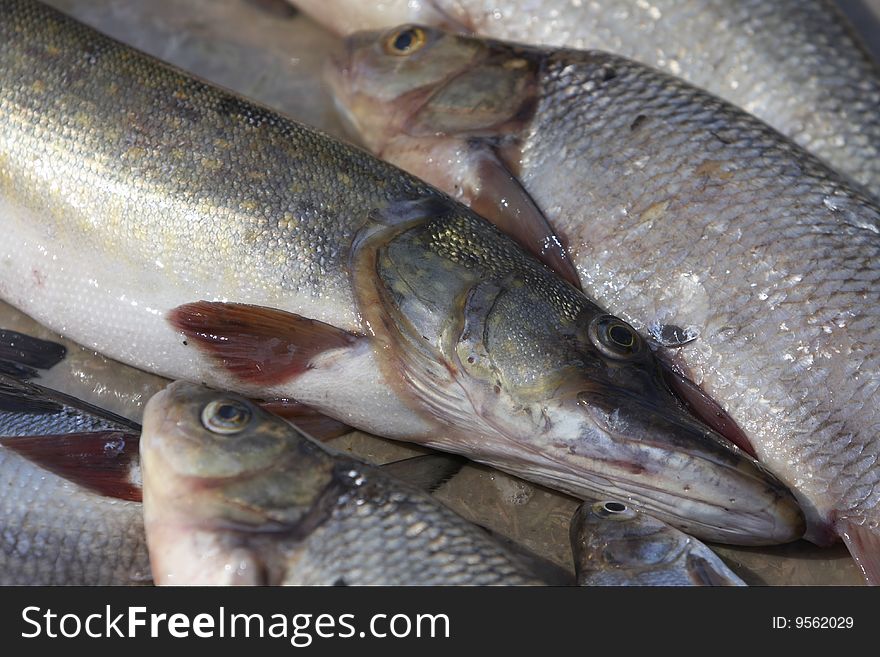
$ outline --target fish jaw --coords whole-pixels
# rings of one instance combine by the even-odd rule
[[[540,424],[523,422],[524,414],[511,404],[506,413],[491,416],[489,421],[504,437],[504,443],[496,438],[494,448],[502,450],[510,461],[501,468],[580,498],[611,496],[621,499],[677,528],[706,540],[731,544],[758,545],[785,543],[802,537],[805,527],[803,513],[789,489],[756,461],[686,415],[664,409],[660,404],[630,403],[624,390],[603,392],[601,403],[590,402],[588,397],[546,400],[524,417],[541,417]]]

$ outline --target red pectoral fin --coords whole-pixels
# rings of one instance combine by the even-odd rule
[[[133,462],[138,458],[139,439],[137,435],[114,431],[87,432],[89,433],[16,437],[0,437],[0,445],[14,451],[39,466],[62,477],[75,484],[104,496],[131,501],[141,502],[141,487],[132,481]]]
[[[308,369],[313,358],[324,351],[351,346],[358,340],[358,336],[325,323],[276,309],[243,304],[200,301],[175,308],[169,314],[168,319],[175,328],[183,332],[187,339],[210,354],[218,364],[241,381],[252,384],[273,385],[294,377]]]
[[[320,441],[326,441],[346,434],[353,431],[352,427],[331,418],[297,401],[286,399],[274,399],[270,400],[257,402],[262,408],[291,422],[304,432]]]
[[[880,528],[872,529],[864,524],[857,524],[852,521],[844,519],[837,522],[836,524],[847,547],[863,574],[869,585],[880,585]]]
[[[551,224],[519,181],[498,158],[492,151],[486,150],[477,153],[480,188],[473,191],[471,205],[474,210],[497,226],[578,290],[582,287],[578,274],[569,256],[566,246]]]

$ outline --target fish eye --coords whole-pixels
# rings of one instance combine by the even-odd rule
[[[427,37],[425,31],[418,27],[409,27],[392,33],[385,41],[385,51],[389,54],[399,56],[409,55],[423,47],[427,41]]]
[[[634,514],[625,503],[615,501],[604,501],[595,503],[592,508],[593,512],[598,516],[606,519],[621,520],[632,517]]]
[[[625,358],[641,352],[641,339],[633,328],[618,318],[610,315],[605,315],[597,318],[592,322],[589,333],[591,340],[600,351],[609,356],[617,358]]]
[[[252,410],[243,403],[232,400],[213,401],[206,405],[201,414],[201,420],[204,427],[217,434],[234,434],[243,430],[248,424],[252,416]]]

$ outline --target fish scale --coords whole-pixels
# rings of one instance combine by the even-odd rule
[[[502,550],[488,548],[490,541],[477,538],[480,531],[463,524],[460,519],[430,500],[407,495],[382,482],[371,482],[357,490],[355,495],[344,499],[333,509],[327,522],[315,531],[301,547],[306,556],[299,558],[296,572],[291,572],[284,584],[328,585],[340,582],[353,585],[427,585],[441,583],[448,585],[486,585],[535,583]],[[486,545],[482,552],[474,550],[475,539]],[[424,553],[420,558],[412,558],[414,549]]]

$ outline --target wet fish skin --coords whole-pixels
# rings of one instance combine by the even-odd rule
[[[265,412],[240,397],[178,381],[148,402],[141,448],[144,472],[145,521],[154,576],[159,584],[384,585],[520,585],[541,583],[488,535],[431,499],[426,493],[383,474],[379,469],[326,449],[284,421]]]
[[[625,324],[609,316],[476,215],[415,178],[259,106],[187,76],[31,1],[0,0],[0,153],[0,221],[6,238],[0,245],[0,295],[41,322],[113,358],[170,377],[196,380],[260,398],[291,398],[365,431],[452,451],[576,494],[625,495],[660,517],[685,523],[700,536],[735,543],[774,543],[798,539],[803,529],[802,514],[788,491],[774,477],[685,414],[666,388],[650,351]],[[610,343],[611,329],[626,338],[624,346]]]
[[[700,337],[677,348],[660,347],[659,353],[703,388],[744,430],[760,459],[795,490],[808,517],[808,538],[822,545],[841,535],[864,567],[880,580],[880,529],[880,442],[876,436],[878,387],[877,312],[880,293],[880,210],[875,203],[818,160],[749,115],[685,83],[621,57],[595,51],[543,50],[498,42],[472,40],[425,28],[424,47],[404,57],[391,57],[384,49],[406,27],[382,33],[354,35],[349,39],[350,54],[336,78],[336,88],[353,121],[366,131],[370,147],[450,191],[479,186],[478,158],[484,149],[494,149],[559,232],[569,249],[587,294],[646,334],[658,326],[686,327]],[[488,70],[495,76],[527,76],[520,96],[500,98],[472,83]],[[469,107],[505,107],[512,120],[488,126],[479,112],[468,125]],[[396,73],[391,93],[383,77],[391,71]],[[383,129],[374,121],[378,113],[390,118]]]
[[[38,366],[31,367],[27,373],[33,381],[45,387],[65,394],[136,422],[141,420],[144,405],[148,398],[169,384],[167,379],[111,360],[70,340],[62,337],[6,303],[0,302],[0,326],[35,339],[48,341],[57,345],[56,349],[65,351],[63,358],[56,363],[37,361]],[[4,345],[0,338],[0,351]]]
[[[112,495],[139,487],[139,463],[127,460],[128,451],[101,454],[101,449],[122,450],[126,440],[136,445],[138,427],[132,423],[36,385],[0,375],[0,549],[0,585],[125,585],[149,583],[151,577],[140,503]],[[109,463],[117,453],[119,474],[107,469],[97,472],[77,458],[78,444],[88,451],[99,450],[98,459]],[[77,476],[105,489],[103,494],[77,480]],[[127,475],[129,486],[121,480]]]
[[[844,16],[829,0],[652,0],[604,0],[576,3],[565,0],[542,2],[539,14],[525,0],[502,2],[479,0],[395,0],[379,3],[364,3],[359,0],[294,0],[294,4],[342,34],[369,29],[387,29],[403,23],[417,23],[476,33],[483,36],[545,46],[605,50],[672,73],[735,104],[763,120],[821,158],[876,196],[880,193],[880,121],[875,110],[880,104],[880,69],[862,45]]]
[[[571,539],[578,584],[582,586],[745,586],[744,582],[716,555],[704,544],[674,528],[616,501],[588,501],[579,506],[572,519]]]

